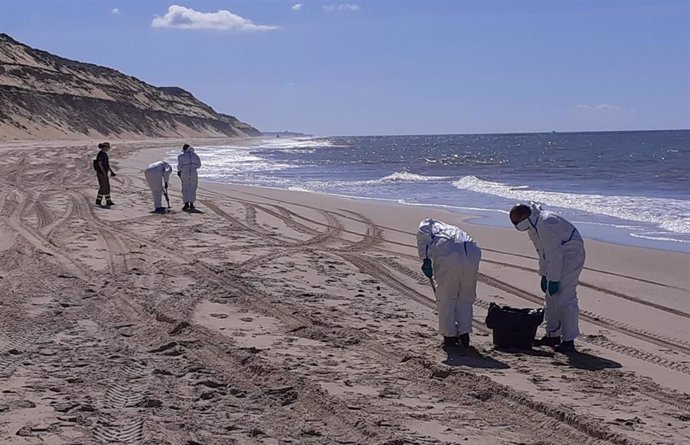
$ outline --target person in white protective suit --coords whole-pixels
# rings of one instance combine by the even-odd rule
[[[182,192],[184,204],[183,210],[191,210],[195,209],[194,204],[196,200],[196,193],[198,182],[197,170],[201,167],[201,162],[193,147],[188,144],[184,144],[182,153],[178,157],[177,173],[181,180],[182,186]]]
[[[146,168],[144,173],[152,193],[154,202],[155,212],[159,213],[163,213],[167,210],[162,206],[162,196],[165,190],[166,194],[168,187],[170,174],[172,173],[172,167],[166,161],[159,161],[151,164]]]
[[[552,346],[559,352],[575,352],[574,339],[580,335],[578,324],[579,310],[576,289],[586,258],[583,240],[576,228],[564,218],[553,212],[542,210],[539,205],[532,203],[531,205],[521,204],[514,206],[510,212],[510,219],[518,231],[527,231],[537,251],[539,258],[539,274],[541,278],[540,288],[545,294],[544,312],[546,325],[546,334],[543,338],[535,340],[534,344]]]
[[[476,299],[477,274],[481,257],[481,250],[467,233],[457,227],[432,219],[424,219],[420,224],[417,233],[418,255],[423,260],[422,271],[432,282],[436,281],[435,295],[439,322],[439,332],[444,338],[443,346],[455,346],[459,342],[464,347],[469,347],[472,328],[473,304]]]

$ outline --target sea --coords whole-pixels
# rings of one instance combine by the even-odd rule
[[[507,216],[509,209],[518,202],[538,202],[546,209],[558,212],[576,225],[584,237],[619,244],[690,253],[690,130],[656,131],[505,134],[319,137],[286,138],[273,136],[233,145],[196,147],[204,165],[198,174],[208,181],[324,193],[411,205],[434,206],[474,216],[472,223],[512,228]]]

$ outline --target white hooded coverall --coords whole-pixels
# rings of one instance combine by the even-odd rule
[[[177,170],[180,174],[183,199],[184,203],[194,203],[196,200],[196,193],[198,182],[197,170],[201,165],[201,161],[194,151],[193,147],[190,147],[178,156],[178,161]]]
[[[144,173],[153,195],[154,205],[156,209],[162,208],[163,185],[168,183],[172,168],[166,161],[159,161],[151,164],[146,168]]]
[[[431,219],[425,219],[420,224],[417,234],[418,252],[421,259],[429,258],[432,262],[433,274],[437,284],[436,293],[436,301],[439,318],[439,333],[445,337],[455,337],[472,332],[473,303],[476,299],[476,290],[477,276],[481,255],[481,250],[467,233],[455,226]]]
[[[528,234],[534,245],[539,256],[539,276],[546,276],[547,280],[560,283],[558,293],[550,296],[547,289],[545,300],[545,318],[547,335],[553,337],[561,336],[561,341],[570,341],[580,335],[578,324],[579,309],[576,289],[586,256],[583,241],[577,229],[569,222],[557,214],[549,211],[541,210],[540,206],[532,203],[529,223]]]

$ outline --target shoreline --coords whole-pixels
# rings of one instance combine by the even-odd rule
[[[426,204],[406,202],[402,199],[397,199],[356,196],[325,192],[257,185],[250,185],[208,180],[204,179],[199,182],[232,186],[317,194],[331,197],[358,200],[366,202],[378,202],[405,207],[412,207],[434,209],[438,209],[462,216],[469,222],[484,227],[507,229],[513,229],[510,225],[498,222],[499,214],[506,218],[510,210],[454,207],[442,204]],[[647,249],[664,252],[672,252],[690,254],[690,243],[664,239],[653,239],[622,233],[613,235],[621,241],[610,240],[603,236],[581,235],[586,239],[612,245]],[[574,226],[584,225],[589,226],[601,226],[598,232],[607,231],[626,231],[627,227],[622,224],[616,225],[595,222],[575,221]],[[624,239],[633,239],[625,243]],[[654,245],[663,243],[663,247]],[[492,222],[482,222],[488,220]]]
[[[529,256],[533,254],[534,248],[525,235],[510,227],[500,227],[470,222],[469,220],[482,216],[469,213],[463,213],[438,205],[425,205],[403,204],[390,200],[375,198],[365,198],[319,192],[292,190],[274,187],[234,184],[219,182],[207,181],[200,178],[200,189],[218,190],[230,194],[240,192],[258,196],[281,196],[288,202],[292,196],[299,202],[317,202],[330,201],[343,204],[348,203],[355,207],[359,205],[365,206],[371,211],[376,212],[376,205],[382,205],[389,209],[395,209],[395,214],[406,214],[417,215],[418,221],[413,221],[408,217],[404,220],[413,222],[409,224],[407,232],[409,236],[413,236],[417,223],[427,214],[433,212],[447,219],[451,224],[453,220],[460,221],[471,231],[475,232],[480,231],[488,234],[494,231],[506,234],[511,248],[518,246]],[[690,253],[613,243],[585,237],[586,244],[594,246],[602,252],[606,252],[611,247],[628,252],[632,255],[644,256],[646,252],[654,253],[654,257],[668,255],[678,259],[677,263],[690,267]],[[166,155],[173,149],[160,147],[152,150],[146,149],[139,151],[120,161],[130,169],[143,172],[146,164],[161,159],[161,155]],[[682,267],[673,269],[681,275],[683,271]],[[180,181],[173,178],[172,182],[176,185]],[[681,280],[677,281],[682,284],[689,284]],[[492,238],[489,234],[486,238]],[[263,193],[254,193],[258,191]]]
[[[206,177],[201,179],[211,182],[273,188],[281,190],[300,190],[358,199],[387,201],[403,205],[446,208],[461,214],[470,213],[477,215],[476,223],[488,226],[506,228],[510,227],[503,215],[514,202],[504,197],[478,191],[457,189],[452,183],[445,184],[440,182],[429,189],[430,183],[420,183],[418,188],[414,182],[402,182],[398,185],[386,183],[372,185],[371,189],[363,189],[356,183],[379,183],[382,179],[345,180],[334,177],[329,180],[316,176],[306,176],[302,185],[299,176],[290,173],[291,169],[274,173],[259,171],[255,174],[251,158],[262,154],[251,155],[244,154],[241,144],[233,143],[225,160],[221,145],[210,140],[199,152],[210,155],[216,167],[205,171]],[[606,214],[592,213],[581,209],[546,205],[544,207],[563,214],[578,227],[584,237],[614,244],[685,253],[690,253],[690,235],[669,231],[645,219],[637,220],[628,220]],[[270,149],[273,138],[263,138],[247,142],[249,151],[266,143]],[[235,158],[243,165],[247,162],[248,172],[232,166]],[[430,198],[428,193],[442,193],[440,198]],[[220,167],[219,162],[227,162],[228,168]],[[630,197],[635,202],[643,197]],[[463,202],[465,206],[455,205],[455,202]],[[621,195],[610,198],[623,199]],[[429,203],[425,201],[438,201],[438,203]],[[233,182],[233,174],[238,175]]]

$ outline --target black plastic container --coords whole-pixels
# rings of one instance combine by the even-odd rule
[[[517,349],[531,349],[536,333],[538,326],[543,322],[544,314],[542,308],[534,309],[527,308],[523,309],[514,308],[507,306],[501,306],[495,303],[491,303],[489,309],[485,322],[488,327],[493,330],[493,342],[496,347],[504,349],[516,348]]]

